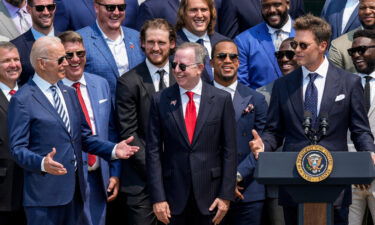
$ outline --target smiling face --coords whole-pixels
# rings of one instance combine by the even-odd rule
[[[161,67],[165,65],[168,61],[170,52],[175,46],[175,41],[170,42],[169,37],[169,31],[163,29],[155,28],[149,28],[145,33],[145,40],[141,43],[143,48],[144,48],[146,56],[150,62],[156,66]]]
[[[65,73],[67,78],[72,81],[77,81],[81,78],[83,74],[86,61],[86,56],[80,57],[76,53],[79,52],[85,51],[83,44],[79,42],[66,42],[63,44],[65,49],[66,54],[73,53],[73,57],[71,59],[67,59],[68,65],[65,69],[66,69]]]
[[[125,11],[119,11],[117,6],[113,12],[111,12],[107,11],[105,6],[102,5],[116,5],[124,4],[126,2],[123,0],[97,0],[101,5],[98,4],[94,4],[94,6],[97,17],[98,22],[100,27],[105,33],[119,30],[121,26],[121,24],[125,18]]]
[[[184,20],[185,28],[194,34],[198,36],[203,36],[207,30],[208,26],[210,23],[210,18],[211,16],[209,8],[207,3],[203,0],[188,0],[188,3],[185,12]]]
[[[32,7],[28,5],[27,6],[27,10],[31,16],[33,24],[34,29],[35,29],[41,32],[46,31],[44,32],[49,32],[52,28],[54,17],[54,16],[56,9],[49,11],[46,6],[42,12],[38,12],[35,7],[36,6],[41,5],[45,5],[43,6],[54,4],[54,0],[33,0],[33,4]]]
[[[55,84],[56,83],[64,78],[65,78],[65,70],[68,65],[67,60],[63,59],[59,65],[59,60],[60,58],[65,56],[65,51],[64,46],[60,43],[57,44],[53,44],[50,46],[48,46],[48,51],[46,55],[42,55],[38,58],[38,62],[36,67],[35,69],[42,78],[51,84]]]
[[[359,8],[358,15],[362,25],[365,29],[375,29],[375,1],[373,0],[361,0],[359,6]]]
[[[17,48],[11,48],[13,49],[5,48],[0,48],[0,82],[1,82],[7,85],[8,87],[13,88],[22,71],[19,54]]]
[[[288,21],[288,17],[289,1],[285,0],[263,0],[262,3],[262,16],[265,22],[270,26],[277,29],[282,27]]]
[[[375,48],[368,48],[362,55],[357,52],[352,55],[352,59],[355,67],[358,72],[360,73],[367,74],[371,74],[375,69]],[[352,47],[355,48],[361,46],[375,46],[375,41],[369,38],[365,37],[357,37],[359,38],[355,38],[352,44]]]
[[[278,58],[277,61],[281,71],[282,71],[283,75],[289,74],[291,72],[295,70],[298,66],[295,55],[291,59],[286,56],[286,54],[283,54],[285,55],[281,58]],[[279,50],[280,52],[287,51],[295,51],[291,48],[290,43],[292,41],[284,41],[280,46]]]
[[[223,85],[227,86],[233,83],[237,78],[237,73],[239,65],[239,61],[237,56],[231,60],[230,55],[237,55],[238,57],[238,52],[237,48],[234,43],[230,42],[221,42],[216,45],[214,54],[212,57],[211,64],[214,69],[214,77],[215,81]],[[219,55],[227,55],[224,59],[219,57]]]

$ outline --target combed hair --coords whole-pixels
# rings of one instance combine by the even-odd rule
[[[61,40],[57,37],[54,37],[44,36],[35,41],[32,47],[30,55],[30,61],[33,68],[35,69],[36,65],[37,59],[43,57],[48,57],[49,55],[51,45],[52,46],[54,46],[58,44],[61,44]]]
[[[238,51],[238,47],[234,41],[230,39],[223,39],[225,40],[221,40],[216,43],[212,46],[211,55],[212,59],[213,58],[218,44],[226,42],[234,44],[235,48],[236,46],[237,53]]]
[[[13,43],[6,41],[0,41],[0,49],[6,49],[11,50],[15,48],[17,49],[17,48]]]
[[[375,38],[375,31],[366,29],[362,29],[364,30],[359,30],[354,33],[353,38],[354,39],[360,37],[365,37],[373,40],[374,42]]]
[[[195,62],[199,64],[204,64],[205,57],[207,56],[207,51],[205,47],[200,44],[192,42],[184,42],[184,43],[177,47],[176,50],[176,51],[184,49],[192,48],[194,49],[195,57]]]
[[[315,40],[318,44],[324,41],[328,44],[330,40],[331,34],[332,34],[331,27],[324,19],[314,16],[310,13],[296,19],[294,24],[293,26],[296,31],[301,30],[307,30],[311,31],[314,35],[315,36]]]
[[[78,33],[74,31],[65,31],[58,35],[58,36],[61,40],[62,43],[70,42],[74,43],[77,42],[83,44],[83,40],[82,36]]]

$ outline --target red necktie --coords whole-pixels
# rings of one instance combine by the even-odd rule
[[[82,96],[82,93],[80,87],[81,84],[78,82],[77,82],[72,85],[76,90],[76,91],[78,98],[80,104],[83,112],[85,116],[86,121],[92,130],[92,127],[90,119],[86,105]],[[91,154],[88,154],[88,165],[91,167],[95,164],[96,160],[96,156]]]
[[[193,100],[193,97],[194,93],[189,91],[187,91],[186,94],[189,98],[189,100],[186,107],[185,118],[185,123],[188,136],[190,143],[192,143],[196,124],[196,109],[195,104]]]
[[[12,96],[17,92],[13,89],[9,91],[9,94]]]

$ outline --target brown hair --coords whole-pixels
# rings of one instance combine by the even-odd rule
[[[176,43],[176,32],[173,26],[164,19],[159,18],[155,18],[157,19],[148,20],[144,23],[140,31],[140,39],[141,43],[146,41],[146,31],[149,29],[159,29],[164,30],[169,32],[169,40],[171,41],[175,41]],[[141,45],[141,47],[144,52],[144,49]],[[174,51],[171,51],[171,55],[172,53]]]
[[[331,34],[332,34],[331,27],[324,19],[314,16],[310,13],[306,15],[301,17],[300,17],[295,21],[294,26],[293,26],[296,31],[301,30],[307,30],[311,31],[314,35],[315,36],[315,40],[318,44],[324,41],[328,44],[330,40]]]
[[[58,36],[61,40],[62,43],[71,42],[78,42],[83,44],[83,40],[81,35],[79,33],[72,31],[65,31],[58,35]]]

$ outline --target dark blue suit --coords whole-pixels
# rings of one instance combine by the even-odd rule
[[[240,33],[264,21],[261,12],[261,7],[260,0],[224,0],[222,4],[222,8],[220,13],[218,17],[219,21],[219,32],[224,35],[228,37],[233,38]],[[290,8],[289,13],[293,19],[305,14],[303,0],[290,0]]]
[[[240,66],[238,70],[238,80],[242,83],[254,89],[264,86],[278,78],[283,76],[277,63],[276,57],[274,56],[275,48],[273,44],[271,36],[268,32],[268,28],[265,22],[264,22],[239,34],[234,40],[238,47],[239,53]],[[293,37],[295,34],[294,28],[289,35]]]
[[[83,163],[81,149],[90,151],[90,153],[98,155],[109,161],[114,144],[110,142],[101,141],[94,136],[91,136],[91,131],[85,120],[84,116],[81,110],[75,91],[59,82],[58,85],[63,95],[69,116],[71,132],[69,133],[61,118],[54,107],[34,82],[31,80],[13,96],[9,105],[9,111],[8,118],[11,153],[16,162],[24,169],[24,204],[28,219],[28,224],[41,224],[45,222],[46,216],[35,215],[34,212],[48,211],[52,207],[56,207],[63,206],[75,201],[77,195],[79,199],[85,200],[85,195],[86,185],[83,172]],[[56,149],[56,154],[54,160],[62,164],[67,170],[67,174],[62,176],[58,176],[47,174],[41,172],[41,164],[43,157],[47,155],[51,151],[54,146]],[[52,220],[56,220],[54,224],[72,224],[76,218],[62,218],[58,210],[53,213],[47,213]],[[76,209],[74,213],[79,213],[81,209]]]

